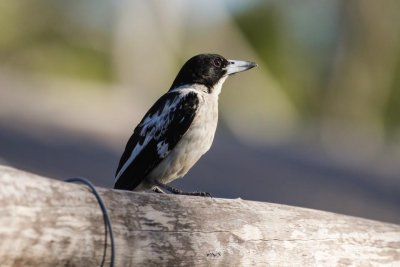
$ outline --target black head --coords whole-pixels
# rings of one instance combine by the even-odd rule
[[[223,77],[227,75],[227,71],[226,67],[230,64],[228,60],[221,56],[216,54],[201,54],[193,57],[186,62],[182,67],[174,81],[171,87],[171,89],[175,88],[182,85],[191,84],[199,84],[204,85],[210,90]]]

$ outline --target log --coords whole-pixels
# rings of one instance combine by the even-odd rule
[[[400,266],[400,226],[387,223],[303,208],[235,199],[223,199],[130,192],[98,188],[111,215],[116,247],[116,266],[347,266]],[[8,167],[0,166],[0,201],[1,205],[0,228],[0,266],[101,266],[103,258],[107,267],[110,260],[110,238],[106,238],[103,216],[95,197],[86,186],[53,180]]]

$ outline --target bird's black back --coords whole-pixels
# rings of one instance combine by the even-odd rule
[[[189,128],[194,118],[199,102],[199,98],[195,92],[183,93],[179,91],[173,91],[165,94],[154,104],[146,114],[140,123],[135,129],[127,144],[124,152],[120,160],[116,173],[117,179],[114,186],[117,189],[132,190],[140,184],[143,180],[170,152],[176,145]],[[117,177],[119,173],[131,157],[132,151],[138,146],[143,146],[138,154],[133,159],[129,165],[126,165],[125,170]],[[164,142],[169,145],[166,154],[160,155],[158,145]],[[146,123],[146,119],[153,118],[158,118],[153,124]],[[177,101],[175,106],[171,106],[172,101]]]

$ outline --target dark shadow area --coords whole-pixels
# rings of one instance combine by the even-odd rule
[[[119,155],[107,147],[98,142],[94,141],[90,139],[56,132],[52,134],[48,133],[46,137],[38,138],[31,136],[29,132],[24,132],[8,128],[4,126],[0,126],[0,156],[2,163],[8,165],[42,175],[62,180],[68,178],[79,176],[85,177],[92,181],[95,185],[109,187],[112,185],[113,177]]]

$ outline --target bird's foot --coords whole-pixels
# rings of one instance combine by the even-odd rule
[[[206,192],[200,192],[194,191],[196,192],[187,192],[180,190],[176,188],[173,188],[174,190],[169,191],[174,194],[184,195],[193,196],[194,196],[211,197],[212,199],[212,195],[210,193]]]
[[[207,197],[211,197],[212,199],[212,195],[210,193],[206,192],[181,192],[180,194],[185,195],[198,196]]]
[[[184,195],[197,196],[208,197],[212,197],[210,193],[206,192],[186,192],[171,186],[163,184],[157,181],[155,182],[157,186],[154,188],[160,188],[160,187],[174,194]]]

